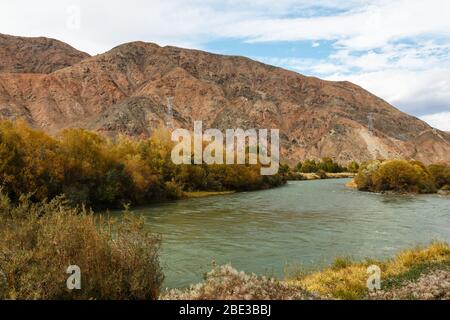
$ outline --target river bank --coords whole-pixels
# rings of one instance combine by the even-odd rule
[[[449,291],[450,261],[448,243],[450,239],[448,200],[434,195],[415,197],[363,193],[345,188],[344,181],[319,180],[308,182],[290,182],[283,188],[254,192],[230,194],[209,198],[195,198],[152,206],[133,213],[111,213],[107,218],[68,206],[62,198],[33,206],[26,198],[18,205],[13,204],[7,196],[0,193],[0,268],[8,282],[0,282],[0,299],[236,299],[393,299],[400,298],[431,299],[444,299]],[[83,289],[74,296],[66,287],[67,258],[82,269],[84,276]],[[372,296],[366,292],[367,267],[373,265],[380,266],[383,290]],[[426,248],[404,249],[414,244],[428,243],[433,239],[443,240]],[[194,288],[160,292],[162,288],[187,288],[194,283],[199,283]],[[202,276],[211,270],[211,264],[215,268],[202,283]]]
[[[358,299],[392,300],[399,299],[450,299],[450,246],[446,243],[434,243],[427,247],[419,247],[402,251],[392,258],[384,260],[367,259],[362,262],[353,262],[348,258],[339,258],[330,266],[324,270],[307,274],[302,274],[282,280],[240,272],[229,265],[217,267],[207,274],[205,281],[184,290],[174,289],[163,293],[160,298],[164,300],[304,300],[339,299],[349,300]],[[381,288],[377,290],[368,290],[367,281],[369,276],[367,271],[370,266],[377,266],[380,271]]]
[[[290,181],[295,181],[314,180],[337,179],[342,179],[355,178],[356,174],[357,173],[352,173],[344,172],[342,173],[291,173],[287,176],[287,180]]]
[[[349,180],[328,180],[289,181],[285,187],[266,190],[188,199],[136,208],[134,212],[145,219],[146,230],[162,235],[161,261],[165,267],[166,280],[163,286],[170,288],[182,288],[201,281],[203,274],[210,271],[213,260],[218,265],[231,264],[239,270],[259,274],[268,274],[283,277],[285,269],[300,266],[306,270],[324,268],[330,264],[336,256],[351,256],[356,260],[369,256],[380,259],[391,257],[398,251],[413,245],[426,244],[435,239],[450,242],[450,212],[448,208],[448,199],[435,195],[410,196],[406,195],[385,195],[358,191],[344,187]],[[112,213],[120,218],[121,211]]]
[[[196,191],[194,192],[184,192],[184,198],[187,199],[203,198],[207,197],[218,196],[228,195],[236,193],[236,191],[230,191],[216,192],[200,191]]]

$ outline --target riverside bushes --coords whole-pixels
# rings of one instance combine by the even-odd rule
[[[450,183],[450,167],[444,164],[440,165],[431,165],[427,167],[420,162],[395,159],[396,160],[378,161],[373,161],[362,165],[355,180],[359,190],[378,192],[387,191],[421,193],[434,193],[439,189]]]
[[[42,201],[63,194],[73,204],[84,204],[97,207],[122,207],[124,203],[143,204],[155,201],[177,199],[183,196],[183,191],[201,191],[250,190],[273,187],[285,183],[280,176],[263,177],[259,173],[260,167],[247,165],[221,165],[213,166],[199,165],[175,166],[171,160],[171,152],[173,145],[168,131],[159,130],[148,140],[138,140],[120,136],[113,140],[107,139],[97,134],[80,129],[65,130],[56,137],[49,136],[42,132],[30,129],[24,122],[13,123],[6,121],[0,121],[0,183],[12,200],[17,201],[22,194],[32,194],[32,201]]]
[[[12,205],[10,200],[4,193],[0,193],[0,299],[154,299],[158,297],[163,278],[158,258],[160,239],[144,231],[142,219],[126,214],[122,221],[118,222],[68,207],[63,199],[55,199],[49,202],[34,204],[25,197],[21,197],[20,202],[17,206]],[[66,272],[70,265],[79,266],[81,271],[81,290],[68,291],[66,283],[69,276]]]
[[[341,173],[346,171],[351,172],[354,172],[349,169],[345,168],[340,165],[332,159],[328,157],[324,157],[321,161],[311,160],[307,160],[303,162],[299,162],[295,168],[295,171],[302,173],[316,173],[322,171],[326,173]],[[352,165],[352,170],[354,170],[354,167],[359,165],[355,161],[348,165]]]
[[[440,189],[450,190],[450,166],[443,164],[435,164],[428,166],[428,170],[432,177],[434,181],[437,188]]]

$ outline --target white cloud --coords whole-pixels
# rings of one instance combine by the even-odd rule
[[[425,116],[421,117],[422,120],[428,123],[432,126],[438,128],[445,131],[449,131],[450,133],[450,112],[441,112],[443,113],[439,113]]]
[[[450,2],[445,0],[431,0],[427,1],[415,0],[394,0],[392,1],[373,1],[369,4],[358,6],[353,10],[338,15],[303,18],[285,18],[281,17],[263,18],[256,18],[229,25],[220,31],[224,36],[241,37],[246,37],[248,41],[253,42],[273,41],[326,40],[338,41],[341,46],[349,47],[355,50],[368,50],[386,45],[393,40],[429,34],[450,35],[450,20],[447,15],[450,10]]]

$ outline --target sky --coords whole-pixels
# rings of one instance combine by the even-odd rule
[[[193,0],[189,1],[175,0],[108,0],[104,1],[96,0],[1,0],[0,5],[0,33],[24,36],[44,36],[58,39],[91,54],[102,53],[120,44],[137,40],[204,50],[221,54],[246,56],[262,62],[286,68],[307,75],[329,80],[347,80],[360,85],[403,111],[420,118],[440,129],[450,131],[450,0],[285,0]]]

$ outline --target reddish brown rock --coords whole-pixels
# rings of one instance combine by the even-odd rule
[[[12,119],[23,117],[32,125],[52,133],[68,127],[78,126],[109,134],[121,132],[136,136],[146,135],[161,124],[166,124],[168,116],[167,97],[173,97],[174,126],[192,129],[194,120],[203,120],[205,128],[277,128],[281,130],[282,154],[288,162],[330,156],[344,164],[351,160],[362,161],[377,158],[412,158],[428,163],[441,161],[450,162],[450,134],[432,128],[421,120],[401,112],[381,99],[350,82],[331,82],[309,77],[240,57],[224,56],[173,47],[160,47],[154,44],[135,42],[117,47],[104,54],[82,60],[72,66],[46,74],[0,74],[0,117]],[[368,131],[369,115],[373,116],[373,130]]]
[[[0,73],[49,73],[75,64],[88,57],[88,54],[81,52],[62,42],[52,39],[42,37],[34,38],[17,37],[0,34]]]

